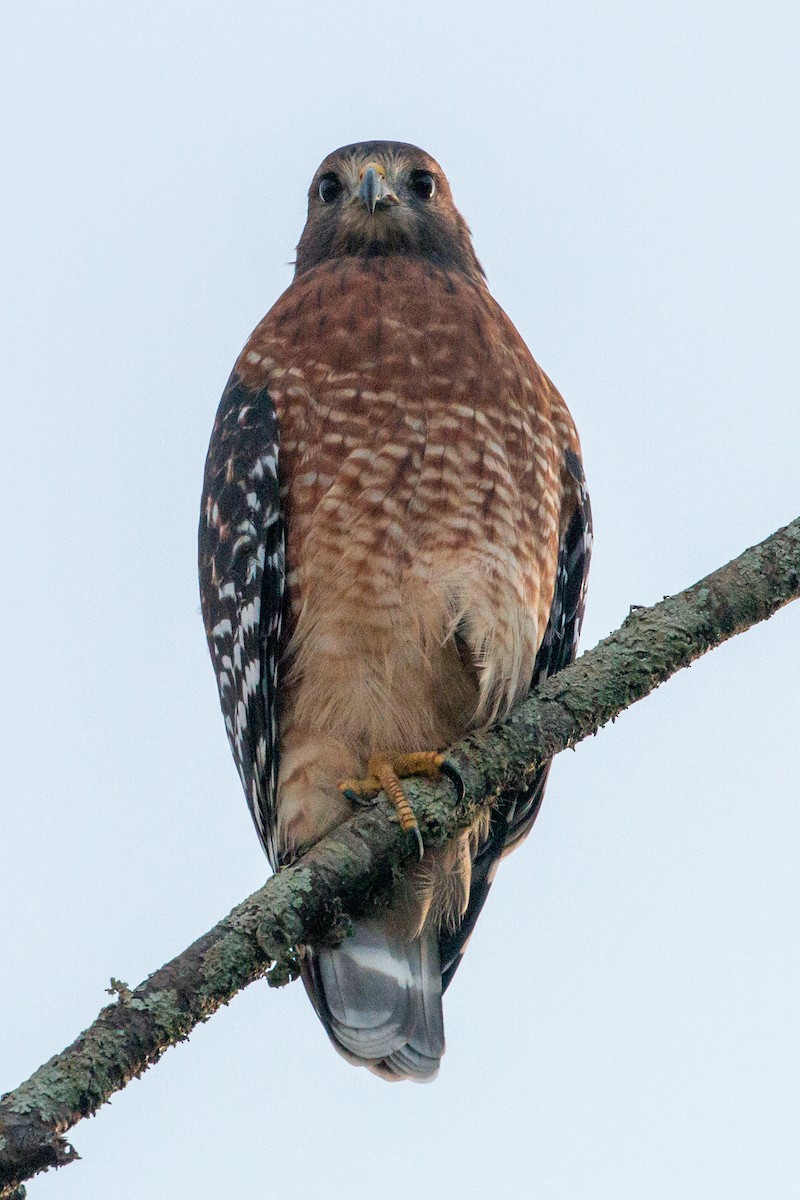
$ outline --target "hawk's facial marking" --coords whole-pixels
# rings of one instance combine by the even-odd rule
[[[365,142],[344,147],[327,156],[315,174],[309,192],[308,218],[297,249],[296,274],[301,274],[324,261],[348,256],[379,257],[398,255],[423,258],[445,268],[454,268],[479,281],[484,277],[473,248],[468,227],[453,202],[448,182],[439,164],[421,149],[403,142]]]

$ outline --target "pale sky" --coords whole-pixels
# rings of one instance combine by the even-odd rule
[[[570,405],[581,434],[595,514],[596,546],[582,646],[590,647],[638,605],[683,588],[800,513],[798,478],[798,7],[792,3],[382,3],[292,4],[7,0],[2,12],[2,378],[6,517],[2,551],[2,927],[0,931],[0,1092],[14,1086],[96,1017],[111,975],[135,985],[262,884],[266,869],[229,752],[198,611],[195,541],[203,462],[217,399],[242,342],[289,281],[309,181],[322,156],[341,143],[378,136],[418,142],[442,163],[496,295]],[[363,1198],[530,1196],[540,1200],[783,1200],[800,1194],[797,679],[800,672],[800,604],[719,649],[555,765],[542,813],[528,842],[503,868],[444,1007],[448,1049],[435,1084],[389,1086],[336,1056],[298,984],[277,993],[258,982],[71,1135],[83,1161],[31,1183],[31,1200],[244,1196]]]

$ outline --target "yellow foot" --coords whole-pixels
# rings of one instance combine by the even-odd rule
[[[403,832],[415,838],[420,861],[424,853],[423,843],[416,818],[400,783],[401,778],[416,775],[422,775],[437,779],[441,777],[443,764],[446,756],[436,751],[424,751],[401,755],[373,754],[368,763],[368,776],[361,780],[344,780],[339,783],[339,790],[354,803],[361,804],[374,798],[383,789],[394,803]]]

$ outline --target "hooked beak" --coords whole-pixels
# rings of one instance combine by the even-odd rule
[[[387,206],[398,203],[398,198],[389,188],[386,182],[384,169],[378,163],[369,163],[360,174],[360,182],[355,199],[359,200],[365,204],[371,216],[374,216],[375,210],[378,205]]]

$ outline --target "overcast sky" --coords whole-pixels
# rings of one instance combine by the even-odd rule
[[[431,3],[246,3],[5,0],[1,22],[3,141],[0,302],[4,492],[0,746],[3,786],[0,957],[0,1092],[15,1085],[95,1018],[111,974],[134,986],[262,883],[266,869],[229,752],[198,611],[195,540],[203,461],[217,400],[242,342],[289,281],[310,177],[328,150],[363,137],[413,140],[439,158],[472,231],[492,289],[569,403],[580,430],[595,511],[596,547],[583,646],[619,625],[631,604],[649,604],[687,585],[798,515],[798,73],[800,20],[796,3]],[[275,993],[258,982],[71,1135],[83,1161],[31,1184],[32,1200],[107,1200],[107,1196],[347,1198],[534,1196],[539,1200],[782,1200],[800,1193],[798,696],[800,604],[710,655],[555,765],[541,818],[524,848],[505,864],[445,1005],[448,1051],[435,1084],[388,1086],[334,1054],[299,985]]]

